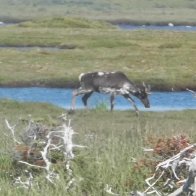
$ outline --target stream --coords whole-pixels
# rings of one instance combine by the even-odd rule
[[[34,102],[47,103],[52,104],[61,108],[70,109],[71,103],[72,93],[73,89],[55,88],[49,88],[32,87],[28,88],[0,88],[0,99],[8,99],[17,101],[22,102]],[[149,97],[150,102],[151,106],[150,108],[144,108],[140,101],[136,98],[134,98],[139,109],[143,111],[176,111],[190,109],[196,109],[196,99],[190,92],[186,91],[180,92],[153,92]],[[103,94],[95,93],[88,99],[88,104],[90,108],[97,108],[103,106],[109,108],[110,105],[109,100],[109,95]],[[113,109],[120,110],[124,110],[133,109],[129,102],[121,96],[117,96],[115,100],[115,108]],[[76,108],[79,109],[85,108],[84,107],[81,100],[81,96],[78,96],[76,100]]]

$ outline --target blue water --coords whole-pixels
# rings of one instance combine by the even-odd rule
[[[126,30],[162,30],[177,31],[196,31],[196,26],[171,26],[167,25],[163,26],[153,25],[140,25],[142,26],[136,25],[122,24],[118,24],[120,25],[116,25],[121,29]]]
[[[30,88],[0,88],[0,99],[8,99],[15,100],[21,102],[40,102],[49,103],[63,108],[70,109],[72,93],[72,89],[52,88],[43,88],[34,87]],[[151,105],[151,108],[148,109],[144,108],[142,104],[135,98],[136,103],[139,109],[145,111],[158,111],[179,110],[192,109],[196,109],[196,98],[194,98],[190,92],[184,91],[186,92],[153,92],[149,97]],[[89,98],[88,102],[90,107],[94,108],[98,106],[103,103],[109,106],[109,96],[101,94],[95,93]],[[115,100],[115,109],[122,110],[133,109],[129,102],[122,97],[118,95]],[[78,96],[76,100],[76,108],[84,108],[81,100],[81,96]]]
[[[196,31],[196,26],[186,26],[180,25],[182,26],[178,25],[172,24],[174,26],[166,25],[139,25],[123,24],[118,24],[115,26],[117,26],[122,29],[125,30],[162,30],[179,31]],[[5,23],[0,21],[0,27],[5,27],[13,25],[17,25],[17,23]]]
[[[0,27],[4,27],[12,25],[16,24],[14,23],[5,23],[1,21],[0,22]]]

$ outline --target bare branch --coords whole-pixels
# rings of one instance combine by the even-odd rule
[[[56,181],[60,178],[59,174],[54,171],[54,165],[57,161],[62,162],[62,166],[67,170],[67,176],[68,180],[66,190],[70,189],[76,181],[73,174],[74,171],[71,167],[72,162],[71,161],[74,157],[73,148],[77,147],[82,148],[85,146],[78,145],[73,143],[73,135],[76,134],[71,127],[71,120],[67,120],[66,115],[63,114],[59,117],[63,122],[61,126],[55,127],[50,129],[40,124],[34,122],[30,119],[27,126],[24,130],[21,142],[18,141],[15,136],[15,127],[10,126],[10,125],[6,119],[5,121],[8,128],[11,132],[14,142],[16,144],[16,154],[19,158],[17,159],[18,163],[21,163],[28,166],[44,170],[46,174],[45,177],[52,184],[56,185]],[[31,175],[26,181],[22,181],[20,176],[15,179],[15,185],[26,189],[31,187],[32,181],[34,180]],[[64,156],[64,161],[52,158],[52,151],[59,153]]]
[[[110,185],[106,184],[105,190],[108,194],[116,196],[119,196],[119,194],[117,194],[113,192],[112,193],[112,188],[108,186]]]
[[[8,121],[9,120],[5,119],[5,124],[6,122],[7,127],[11,132],[14,142],[18,144],[22,144],[15,138],[15,133],[14,126],[11,126]]]
[[[46,168],[38,165],[31,164],[27,162],[23,161],[19,161],[17,162],[22,163],[32,167],[36,167],[39,168],[44,169]]]

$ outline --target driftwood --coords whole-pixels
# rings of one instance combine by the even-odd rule
[[[155,196],[179,196],[181,195],[196,196],[196,143],[185,148],[177,154],[164,161],[159,163],[156,167],[155,172],[152,176],[146,179],[145,181],[148,187],[147,187],[145,191],[141,192],[139,191],[126,193],[125,195],[142,196],[152,195]],[[170,179],[167,179],[164,184],[164,187],[159,187],[157,184],[162,180],[163,180],[164,175],[168,173],[168,172],[172,174]],[[113,192],[111,187],[108,184],[105,189],[106,192],[111,195],[120,195]],[[168,187],[174,190],[169,193],[159,189],[165,187]],[[187,176],[184,176],[184,179],[181,179],[180,174],[181,170],[186,170]],[[181,184],[181,186],[178,185]]]
[[[15,150],[13,159],[19,164],[23,164],[31,168],[31,167],[43,170],[46,178],[51,184],[56,185],[56,183],[59,179],[59,174],[54,171],[54,164],[60,160],[56,159],[55,161],[51,154],[53,152],[58,153],[64,156],[64,160],[59,163],[65,166],[65,170],[67,171],[67,184],[64,190],[67,190],[74,184],[76,180],[73,176],[73,171],[71,168],[71,163],[75,156],[72,150],[76,147],[84,147],[73,143],[73,135],[76,134],[70,125],[71,121],[66,119],[66,115],[63,115],[60,117],[61,121],[61,125],[56,127],[49,128],[43,125],[34,122],[30,119],[27,126],[20,136],[20,139],[16,139],[17,135],[15,130],[16,126],[11,126],[7,120],[5,120],[7,127],[10,131],[15,146]],[[26,172],[28,176],[24,182],[20,176],[14,179],[14,185],[21,188],[29,189],[35,185],[36,181],[33,174],[27,168]]]

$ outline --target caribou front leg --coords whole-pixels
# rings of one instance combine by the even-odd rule
[[[114,102],[115,96],[113,92],[110,97],[110,101],[111,111],[113,111],[114,106]]]
[[[133,99],[127,94],[123,94],[123,95],[133,106],[138,117],[139,114],[139,111]]]
[[[71,110],[74,111],[75,109],[76,96],[80,95],[79,94],[79,89],[75,90],[73,90],[72,95],[72,105]]]
[[[81,87],[73,91],[72,96],[72,110],[75,110],[75,106],[76,98],[78,95],[81,95],[85,94],[82,100],[83,100],[84,106],[86,102],[89,97],[92,93],[92,90],[90,90],[82,89]]]
[[[82,98],[83,103],[86,108],[87,108],[87,102],[88,98],[92,95],[93,91],[91,91],[86,93],[85,93],[83,97]]]

